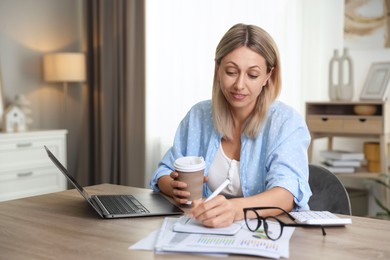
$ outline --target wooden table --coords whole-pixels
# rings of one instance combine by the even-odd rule
[[[127,248],[161,226],[163,217],[132,218],[122,219],[101,219],[85,201],[75,189],[66,191],[4,202],[0,202],[0,259],[138,259],[197,259],[203,258],[199,255],[167,254],[155,254],[150,251],[135,251]],[[352,217],[353,224],[345,227],[326,228],[327,235],[323,237],[319,229],[296,228],[290,242],[290,259],[390,259],[390,221],[356,217]],[[104,184],[85,188],[90,193],[105,193],[150,192],[150,190],[116,185]],[[229,259],[253,259],[253,257],[237,256],[231,255]]]

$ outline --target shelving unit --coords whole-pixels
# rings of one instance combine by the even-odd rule
[[[333,137],[373,138],[379,140],[380,148],[381,173],[389,175],[388,160],[388,150],[387,145],[390,139],[390,103],[377,101],[361,101],[357,102],[306,102],[306,120],[312,139],[308,152],[310,163],[312,160],[313,145],[318,138],[327,138],[328,142],[327,149],[331,150],[333,146]],[[351,174],[341,175],[344,177],[367,179],[377,178],[388,183],[388,179],[383,177],[380,173],[370,173],[362,171]],[[355,106],[364,106],[375,107],[375,112],[369,115],[356,114],[355,110]],[[390,206],[390,192],[384,188],[381,193],[382,200],[385,204]]]

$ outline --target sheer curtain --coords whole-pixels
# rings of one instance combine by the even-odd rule
[[[88,86],[88,90],[85,94],[85,102],[87,114],[84,124],[82,141],[80,145],[81,156],[77,176],[81,183],[88,185],[104,183],[122,184],[143,187],[144,181],[145,154],[144,149],[145,144],[144,84],[144,2],[135,0],[88,0],[85,5],[86,15],[86,27]]]

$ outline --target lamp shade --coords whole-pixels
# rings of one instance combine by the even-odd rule
[[[83,53],[51,53],[44,56],[43,64],[44,76],[44,80],[48,82],[82,82],[86,79],[85,56]]]

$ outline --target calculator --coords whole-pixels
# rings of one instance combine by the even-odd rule
[[[297,223],[313,225],[335,226],[342,225],[351,224],[352,220],[349,218],[342,218],[328,211],[300,211],[298,212],[290,212],[290,213],[295,219]]]

